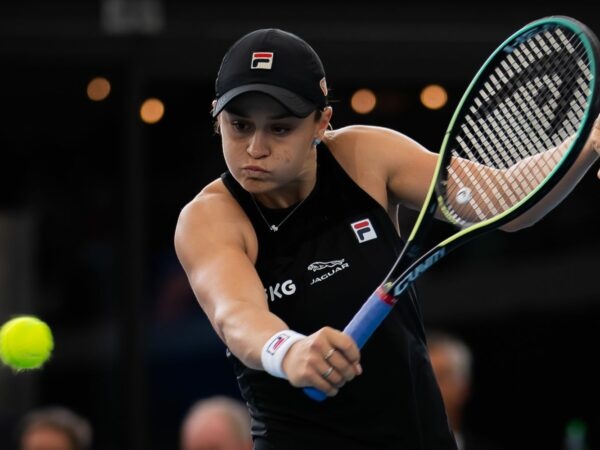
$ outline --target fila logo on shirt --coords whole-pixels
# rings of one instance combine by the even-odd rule
[[[269,70],[272,68],[273,58],[274,54],[271,52],[253,52],[252,54],[251,69],[258,69]]]
[[[277,283],[264,289],[268,300],[272,301],[283,298],[285,296],[289,296],[293,295],[296,291],[296,287],[293,280],[289,279],[281,283]]]
[[[352,228],[360,244],[377,238],[377,235],[369,219],[367,218],[350,224]]]

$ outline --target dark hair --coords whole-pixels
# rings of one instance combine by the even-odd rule
[[[72,444],[73,450],[87,450],[91,447],[92,441],[92,427],[88,421],[74,412],[64,407],[55,406],[53,407],[47,407],[33,410],[25,415],[21,420],[17,429],[19,441],[29,432],[39,427],[46,427],[58,430],[66,434]]]

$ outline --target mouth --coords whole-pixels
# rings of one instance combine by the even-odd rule
[[[252,175],[256,175],[269,173],[268,171],[258,166],[245,166],[241,169],[245,172]]]

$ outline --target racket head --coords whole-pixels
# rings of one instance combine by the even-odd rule
[[[468,87],[453,115],[442,144],[431,184],[422,208],[403,251],[379,288],[371,295],[344,330],[362,347],[391,310],[398,299],[417,278],[454,248],[484,231],[489,230],[509,221],[537,201],[560,180],[561,176],[573,163],[587,139],[595,118],[600,110],[599,87],[596,81],[600,48],[597,38],[586,26],[572,18],[564,16],[553,16],[534,21],[515,33],[499,46],[484,64]],[[549,139],[551,146],[556,146],[570,135],[575,137],[541,178],[536,178],[532,189],[504,208],[473,221],[465,220],[450,199],[455,198],[459,191],[450,192],[451,163],[453,157],[463,156],[456,150],[468,116],[472,114],[471,120],[485,120],[487,114],[494,114],[493,106],[483,111],[476,100],[497,69],[509,55],[525,51],[521,49],[542,33],[552,32],[552,30],[562,30],[578,44],[582,46],[580,56],[587,71],[581,90],[583,97],[571,128],[561,133],[550,126],[550,134],[562,137],[560,141]],[[425,234],[426,225],[434,215],[437,205],[450,222],[464,229],[439,244],[417,258],[416,252]],[[525,141],[526,131],[536,131],[531,124],[526,128],[514,133],[521,138],[522,155],[506,161],[521,160],[536,154],[524,142],[542,142],[547,140],[532,137]],[[499,169],[510,167],[490,159],[490,164],[482,157],[481,161],[473,158],[478,164]],[[326,398],[325,394],[313,388],[305,388],[305,392],[314,400],[322,400]],[[535,72],[524,72],[521,82],[535,82]],[[547,72],[567,76],[556,66],[549,65]],[[519,128],[512,117],[510,128]],[[556,116],[560,118],[568,113],[564,112]],[[549,101],[542,94],[539,99]],[[528,112],[533,113],[533,103]],[[572,88],[571,94],[579,89]],[[510,87],[505,91],[510,94]]]
[[[436,197],[441,211],[448,221],[462,228],[477,228],[497,227],[511,220],[533,205],[551,189],[575,160],[586,140],[600,109],[600,85],[597,81],[600,65],[600,43],[594,33],[584,24],[568,16],[550,16],[531,22],[506,39],[490,56],[470,83],[456,109],[445,134],[436,171]],[[544,167],[520,179],[509,179],[499,187],[492,182],[467,173],[468,185],[464,183],[465,174],[462,168],[460,178],[452,164],[453,156],[497,169],[508,169],[522,160],[557,146],[571,135],[575,137],[560,156],[544,162]],[[485,198],[480,190],[491,189],[494,198]]]

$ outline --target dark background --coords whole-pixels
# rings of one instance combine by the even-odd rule
[[[390,126],[434,150],[438,148],[451,115],[471,77],[497,45],[527,22],[548,15],[563,14],[575,17],[600,34],[599,2],[568,2],[530,6],[518,2],[486,5],[417,3],[409,6],[370,1],[362,5],[332,2],[212,4],[178,1],[2,1],[0,14],[0,323],[22,312],[40,315],[53,328],[57,345],[52,359],[42,371],[17,374],[0,367],[0,449],[8,448],[15,423],[22,414],[36,406],[61,403],[88,417],[95,427],[95,449],[176,449],[179,420],[193,401],[216,393],[239,396],[223,347],[197,305],[173,251],[173,232],[180,208],[225,168],[209,116],[216,70],[227,47],[242,34],[259,27],[278,27],[297,33],[313,45],[324,61],[333,99],[335,127],[356,123]],[[562,449],[566,424],[575,417],[586,422],[590,449],[600,449],[600,420],[596,365],[600,318],[600,253],[597,163],[563,203],[533,227],[513,234],[494,232],[456,251],[418,281],[427,328],[443,328],[462,337],[473,349],[475,384],[466,422],[473,430],[511,449]],[[424,110],[418,103],[419,89],[431,82],[443,84],[449,91],[448,105],[439,111]],[[373,89],[381,99],[376,110],[365,117],[353,113],[348,103],[353,91],[364,86]],[[163,120],[152,126],[139,121],[138,108],[146,97],[159,97],[167,106]],[[113,88],[104,102],[88,101],[84,90],[94,76],[108,77]],[[403,210],[404,233],[408,234],[415,213]],[[448,231],[439,223],[432,234]]]

